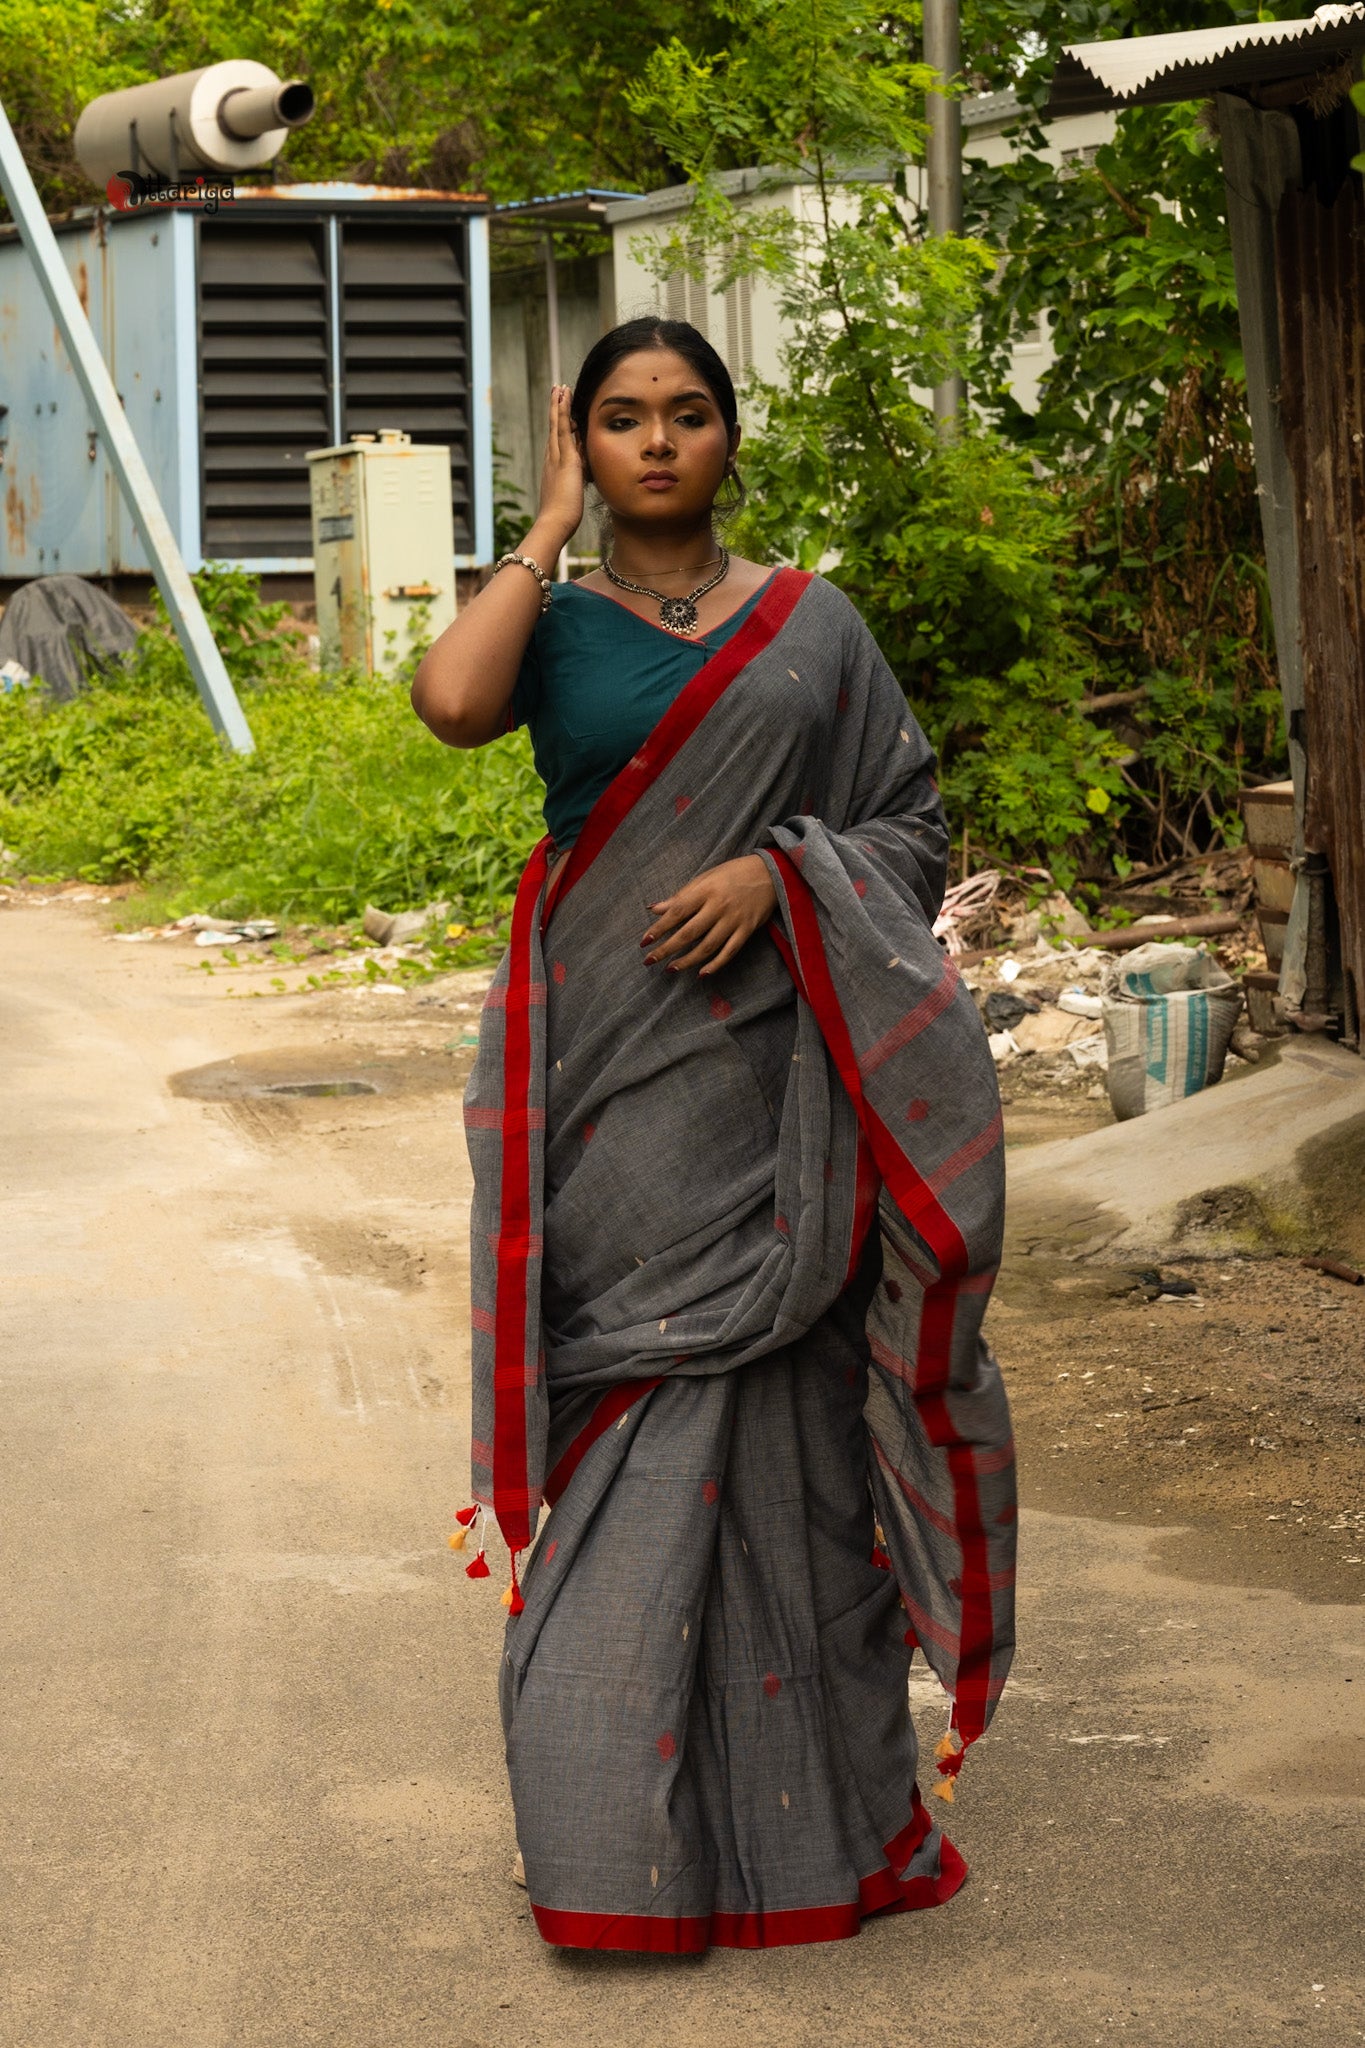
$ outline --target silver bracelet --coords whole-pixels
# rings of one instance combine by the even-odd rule
[[[517,564],[529,570],[536,578],[541,588],[541,603],[540,610],[542,614],[549,609],[552,599],[553,585],[550,578],[534,560],[526,555],[509,551],[499,558],[494,567],[495,574],[509,564]]]

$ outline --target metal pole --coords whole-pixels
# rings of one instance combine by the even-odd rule
[[[550,380],[552,387],[562,382],[562,366],[556,255],[553,230],[547,227],[544,237],[544,251],[547,303],[547,334]],[[569,577],[567,547],[561,551],[556,568],[556,579],[564,583]]]
[[[926,194],[929,230],[932,235],[961,235],[963,218],[960,98],[940,90],[927,94]],[[961,65],[959,0],[923,0],[924,59],[946,87],[957,85]],[[965,402],[965,383],[956,373],[933,388],[933,412],[942,437],[951,438]]]
[[[0,183],[40,281],[50,309],[127,504],[208,715],[217,730],[237,753],[252,753],[255,743],[109,372],[82,307],[4,109],[0,103]]]

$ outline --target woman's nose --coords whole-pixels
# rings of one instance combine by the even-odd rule
[[[674,444],[666,423],[656,422],[649,427],[644,445],[644,453],[653,456],[665,456],[673,454]]]

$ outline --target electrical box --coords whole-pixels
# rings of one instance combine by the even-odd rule
[[[309,452],[313,558],[322,666],[349,665],[380,673],[392,671],[419,643],[436,637],[456,616],[450,453],[446,448],[414,445],[407,432],[382,428],[377,435],[355,435],[347,445]]]

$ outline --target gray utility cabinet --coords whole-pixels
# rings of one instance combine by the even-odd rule
[[[215,213],[174,209],[120,213],[99,207],[53,225],[188,566],[228,563],[265,575],[312,571],[308,452],[390,428],[450,451],[456,566],[476,567],[492,558],[493,495],[487,207],[482,200],[345,185],[305,185],[247,192]],[[0,230],[0,579],[24,579],[58,571],[96,576],[149,570],[17,230]]]

